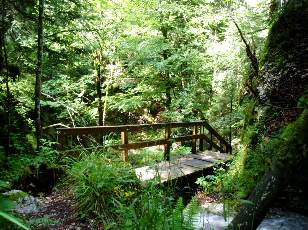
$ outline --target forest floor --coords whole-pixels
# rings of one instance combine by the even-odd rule
[[[25,215],[24,216],[31,224],[31,229],[38,230],[80,230],[95,229],[100,230],[104,229],[102,225],[97,225],[94,220],[88,219],[85,221],[81,221],[77,211],[74,207],[74,203],[73,194],[69,191],[61,189],[52,192],[52,193],[43,197],[39,198],[41,204],[39,210]],[[200,204],[205,203],[218,202],[221,198],[218,194],[214,194],[210,196],[203,193],[199,191],[195,194]]]
[[[76,230],[93,229],[94,220],[89,220],[82,222],[78,216],[77,211],[74,207],[74,203],[72,194],[66,191],[60,190],[51,193],[51,194],[41,199],[42,205],[39,211],[26,215],[27,219],[32,220],[29,222],[34,222],[35,227],[32,229],[41,230],[49,229],[56,230],[67,230],[72,229]],[[103,229],[96,225],[96,229]]]
[[[32,229],[39,230],[80,230],[95,229],[100,230],[104,229],[102,225],[97,225],[94,220],[88,219],[85,221],[81,221],[76,209],[74,207],[74,201],[72,193],[62,189],[55,191],[39,200],[42,202],[40,210],[26,215],[24,217],[32,222]],[[219,194],[207,195],[200,191],[195,194],[200,205],[205,204],[221,202],[221,198]]]

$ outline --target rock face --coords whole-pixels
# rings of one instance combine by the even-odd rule
[[[13,190],[3,193],[3,195],[16,204],[14,211],[17,213],[22,214],[26,214],[35,213],[39,211],[42,206],[42,201],[40,201],[40,199],[27,194],[26,192],[19,190]]]
[[[257,230],[304,230],[308,229],[308,218],[299,214],[290,212],[280,212],[265,218],[258,227]]]
[[[42,202],[37,198],[30,195],[27,195],[18,201],[16,207],[15,206],[15,211],[20,214],[26,214],[35,213],[39,211],[42,206]]]

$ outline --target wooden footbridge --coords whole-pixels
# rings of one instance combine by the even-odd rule
[[[191,122],[177,122],[150,124],[128,125],[106,126],[79,127],[69,128],[61,128],[57,129],[58,133],[58,150],[66,152],[65,148],[69,142],[73,142],[77,140],[82,140],[86,137],[103,136],[114,134],[121,135],[121,144],[113,144],[107,147],[117,148],[123,151],[123,157],[124,161],[129,161],[129,150],[161,145],[164,145],[164,161],[158,163],[153,166],[146,166],[135,169],[137,175],[143,181],[151,179],[158,175],[160,176],[162,182],[190,175],[204,170],[211,167],[218,162],[226,161],[232,149],[230,144],[220,135],[219,135],[215,129],[211,127],[207,121],[195,121]],[[145,140],[134,142],[129,142],[129,134],[133,134],[152,131],[150,130],[163,130],[163,138],[155,140]],[[191,141],[191,153],[181,157],[170,157],[170,151],[172,143],[181,143]],[[185,129],[185,135],[177,135],[179,128]]]

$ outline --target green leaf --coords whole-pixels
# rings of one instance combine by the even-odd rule
[[[254,203],[252,201],[248,200],[240,199],[241,204],[248,205],[254,205]]]
[[[9,221],[22,228],[23,229],[28,230],[31,229],[26,226],[17,218],[4,212],[0,211],[0,216],[1,216]]]

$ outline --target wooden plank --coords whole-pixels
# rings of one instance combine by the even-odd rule
[[[147,141],[133,143],[125,144],[111,146],[109,147],[113,147],[123,149],[136,149],[148,147],[160,145],[162,145],[166,144],[166,140],[164,139],[159,139],[161,140]]]
[[[196,159],[197,159],[210,162],[222,161],[226,161],[230,159],[230,155],[229,155],[225,153],[216,152],[210,151],[206,151],[205,153],[199,154],[194,154],[187,155]]]
[[[204,136],[204,139],[208,142],[210,143],[210,149],[211,151],[213,147],[217,150],[221,151],[219,152],[224,152],[223,148],[222,148],[212,141],[212,139],[206,136]]]
[[[155,178],[155,176],[159,175],[162,183],[167,181],[189,175],[193,173],[201,171],[205,169],[213,166],[216,162],[228,160],[229,155],[211,151],[207,151],[201,154],[190,154],[176,159],[172,159],[169,163],[168,161],[164,161],[160,163],[153,166],[147,166],[135,169],[136,175],[144,182],[147,180]]]
[[[171,139],[175,142],[185,141],[189,141],[193,139],[197,139],[204,138],[204,134],[197,134],[199,135],[194,135],[180,136],[172,138]]]
[[[161,173],[165,174],[171,169],[169,168],[173,168],[174,164],[168,161],[164,161],[152,166],[146,166],[138,168],[135,169],[136,174],[140,179],[142,181],[153,179],[154,179],[154,177],[163,174]]]
[[[62,151],[64,148],[64,146],[66,142],[66,136],[62,134],[64,133],[59,132],[57,138],[58,136],[58,142],[57,149],[58,151]]]
[[[212,162],[204,161],[199,159],[191,158],[182,158],[180,162],[181,165],[186,165],[199,169],[207,168],[211,163]]]
[[[224,145],[229,146],[230,144],[219,134],[218,133],[208,122],[204,122],[204,125],[207,130],[209,130],[209,132],[215,136],[219,141],[221,141]]]
[[[227,152],[231,152],[231,145],[226,141],[204,120],[204,121],[181,122],[161,123],[154,124],[128,125],[106,126],[79,127],[71,128],[58,128],[57,130],[59,133],[59,138],[62,139],[67,136],[98,135],[103,135],[111,133],[117,133],[131,131],[137,131],[143,129],[156,129],[165,128],[172,129],[170,128],[189,127],[193,127],[193,135],[172,138],[173,141],[179,141],[192,140],[192,152],[195,153],[196,138],[201,140],[199,146],[202,151],[203,147],[203,140],[206,139],[204,132],[200,135],[196,135],[196,127],[203,127],[209,130],[211,135],[211,140],[213,140],[214,135],[223,145],[223,147],[219,146],[211,141],[210,141],[211,146],[218,150],[224,152],[224,146]],[[169,144],[170,146],[170,142],[164,143],[159,141],[133,143],[125,146],[123,145],[119,147],[124,148],[133,149],[146,147],[153,146],[157,143],[157,145],[163,144],[166,145],[166,151]],[[60,143],[59,149],[64,146]],[[167,139],[171,140],[170,135]],[[167,159],[168,158],[168,154],[166,154]]]
[[[121,132],[125,130],[133,131],[137,131],[143,129],[158,129],[168,127],[172,128],[185,127],[192,127],[196,125],[201,125],[205,122],[203,121],[194,121],[190,122],[179,122],[163,123],[149,124],[127,125],[105,126],[93,126],[85,127],[63,128],[56,129],[66,135],[80,135],[97,134],[101,134],[113,132]]]

